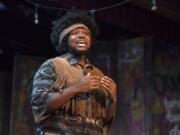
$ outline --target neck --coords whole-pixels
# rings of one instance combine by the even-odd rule
[[[85,55],[80,55],[82,56],[77,57],[78,62],[83,65],[85,64]]]
[[[79,61],[77,62],[83,65],[85,64],[85,55],[83,54],[76,54],[72,53],[74,57]]]

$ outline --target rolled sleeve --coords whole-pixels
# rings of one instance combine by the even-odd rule
[[[51,90],[51,86],[52,86],[56,79],[55,71],[54,68],[53,63],[49,60],[45,62],[44,62],[36,73],[33,80],[33,84],[31,96],[31,101],[32,109],[34,116],[36,122],[38,123],[43,120],[47,118],[49,115],[47,112],[47,106],[51,98],[52,98],[57,95],[58,92],[56,91]]]

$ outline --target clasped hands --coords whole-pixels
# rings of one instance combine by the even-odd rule
[[[92,90],[98,89],[102,87],[107,91],[109,95],[113,102],[116,102],[116,83],[110,78],[106,76],[102,77],[92,75],[89,73],[81,79],[76,85],[78,87],[78,91],[76,92],[85,92],[83,93],[94,91]]]

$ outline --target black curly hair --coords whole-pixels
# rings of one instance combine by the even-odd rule
[[[52,33],[51,31],[50,37],[52,44],[55,48],[58,53],[63,53],[68,51],[66,43],[67,43],[67,37],[69,36],[65,36],[65,38],[63,40],[62,44],[59,44],[59,36],[62,31],[66,28],[76,23],[81,23],[85,25],[89,28],[91,32],[92,42],[93,42],[99,31],[98,32],[98,28],[94,19],[88,12],[82,11],[73,10],[68,12],[61,18],[53,22]]]

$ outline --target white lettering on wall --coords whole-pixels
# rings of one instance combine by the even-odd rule
[[[174,128],[173,128],[169,131],[169,135],[180,135],[180,131],[177,125],[175,125]]]
[[[174,100],[168,101],[165,97],[164,102],[164,103],[166,111],[166,118],[167,118],[170,123],[171,121],[171,123],[180,121],[180,114],[177,114],[171,110],[176,110],[180,108],[180,101],[176,100]]]

